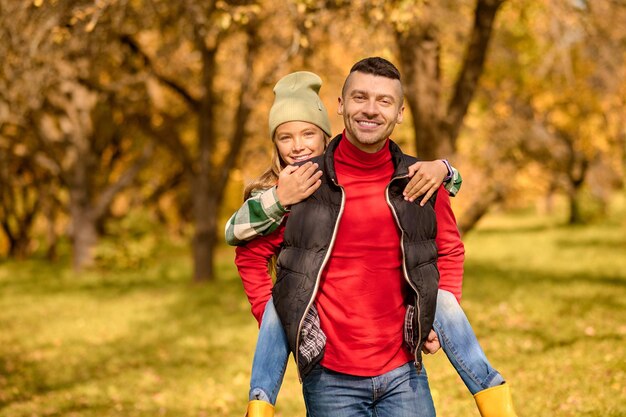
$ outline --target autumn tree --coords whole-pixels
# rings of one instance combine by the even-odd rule
[[[477,0],[473,12],[473,24],[467,37],[466,48],[455,82],[451,87],[451,94],[445,94],[441,65],[442,42],[441,29],[445,22],[441,20],[442,12],[436,9],[446,6],[424,1],[420,6],[412,6],[405,2],[390,2],[391,10],[387,13],[390,17],[394,33],[405,86],[405,98],[411,113],[417,154],[420,158],[429,159],[445,156],[451,157],[456,150],[456,142],[470,104],[478,87],[478,81],[483,71],[497,13],[504,0]],[[447,7],[458,7],[457,3]],[[447,103],[443,100],[448,96]]]
[[[613,188],[620,185],[620,173],[624,107],[623,94],[625,82],[623,48],[626,32],[617,22],[624,21],[626,9],[614,3],[575,3],[557,0],[543,4],[532,2],[519,3],[503,17],[507,22],[496,41],[494,63],[487,75],[485,94],[490,96],[479,101],[498,120],[497,128],[483,134],[496,139],[502,136],[501,132],[513,129],[519,134],[514,146],[512,141],[499,141],[501,147],[511,146],[516,155],[525,154],[526,158],[518,159],[517,173],[507,178],[512,185],[526,166],[534,161],[540,163],[544,172],[542,176],[545,190],[563,190],[567,196],[569,208],[568,224],[582,223],[585,219],[581,207],[582,193],[592,174],[603,172],[603,180],[597,182],[596,188]],[[504,163],[490,153],[486,153],[493,162]],[[596,201],[602,200],[596,195]]]
[[[277,72],[298,49],[291,47],[293,40],[288,25],[276,26],[282,13],[297,13],[297,9],[275,7],[270,2],[262,3],[254,1],[229,2],[175,2],[155,1],[139,2],[129,10],[128,23],[118,33],[119,42],[143,62],[151,101],[151,122],[149,128],[162,146],[166,147],[177,160],[189,192],[190,207],[181,207],[181,211],[190,209],[194,228],[193,247],[194,281],[212,280],[215,276],[213,264],[215,249],[221,240],[222,232],[218,230],[218,216],[230,174],[234,167],[244,143],[249,134],[249,124],[256,102],[266,88],[273,83]]]
[[[125,57],[118,50],[111,49],[106,26],[98,24],[100,18],[106,20],[107,3],[94,4],[60,0],[53,3],[41,1],[29,3],[2,1],[2,27],[5,31],[6,58],[3,62],[3,81],[8,87],[9,111],[13,117],[34,139],[35,144],[29,150],[41,164],[54,173],[67,193],[66,209],[71,219],[70,234],[72,245],[74,267],[78,269],[93,263],[93,250],[99,239],[98,225],[109,212],[109,208],[115,196],[132,182],[141,167],[147,160],[150,150],[141,146],[141,141],[131,140],[133,111],[126,104],[129,100],[120,100],[120,91],[129,80],[116,72]]]
[[[5,125],[0,136],[0,229],[3,233],[8,243],[7,256],[22,259],[27,256],[31,242],[31,230],[35,219],[41,208],[41,201],[37,192],[43,185],[42,173],[32,168],[33,164],[27,152],[27,147],[10,138],[14,132],[9,131],[13,129]]]

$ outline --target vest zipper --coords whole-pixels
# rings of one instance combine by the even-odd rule
[[[329,260],[336,238],[339,223],[343,213],[345,205],[345,193],[344,188],[333,179],[332,182],[341,189],[342,196],[340,210],[335,225],[329,247],[317,275],[314,290],[310,300],[300,321],[297,332],[296,347],[295,358],[299,381],[302,384],[302,377],[299,364],[299,357],[300,337],[304,320],[310,309],[316,297],[319,287],[320,280],[325,266]]]
[[[409,279],[408,272],[406,266],[406,256],[404,246],[404,230],[401,225],[395,209],[392,204],[389,197],[389,188],[392,182],[398,179],[407,177],[409,175],[401,175],[392,178],[386,188],[386,201],[391,210],[395,220],[401,232],[401,244],[402,260],[403,274],[405,279],[409,285],[414,291],[416,295],[415,310],[417,315],[418,331],[418,342],[414,353],[416,369],[418,373],[421,373],[422,363],[418,356],[419,346],[421,339],[421,332],[422,334],[420,315],[421,317],[420,302],[419,304],[420,294],[418,290]]]

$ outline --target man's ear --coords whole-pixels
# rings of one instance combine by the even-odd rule
[[[343,101],[341,97],[338,97],[338,105],[337,114],[342,115],[343,115]]]
[[[403,119],[403,113],[405,108],[404,105],[402,105],[399,110],[398,113],[397,122],[398,124],[402,123]]]

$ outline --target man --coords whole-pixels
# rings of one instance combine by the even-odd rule
[[[440,271],[441,277],[440,288],[458,293],[462,278],[463,248],[446,192],[439,192],[424,206],[404,199],[402,191],[408,182],[408,166],[416,160],[404,154],[389,138],[396,125],[402,122],[404,108],[400,74],[393,64],[381,58],[367,58],[354,65],[343,87],[338,112],[343,116],[345,131],[330,143],[325,154],[315,159],[323,173],[321,187],[306,200],[292,207],[285,231],[283,248],[278,259],[277,278],[273,291],[273,299],[295,358],[302,381],[307,412],[310,417],[355,417],[375,415],[381,417],[435,416],[425,371],[422,367],[421,350],[435,351],[439,346],[432,330]]]

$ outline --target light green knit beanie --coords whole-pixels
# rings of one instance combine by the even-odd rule
[[[321,78],[312,72],[298,71],[287,75],[278,81],[273,90],[275,95],[275,99],[269,114],[269,122],[270,138],[274,138],[274,133],[278,126],[284,123],[292,121],[300,121],[309,122],[314,124],[324,131],[326,135],[331,136],[331,129],[327,111],[318,94],[322,84]]]

